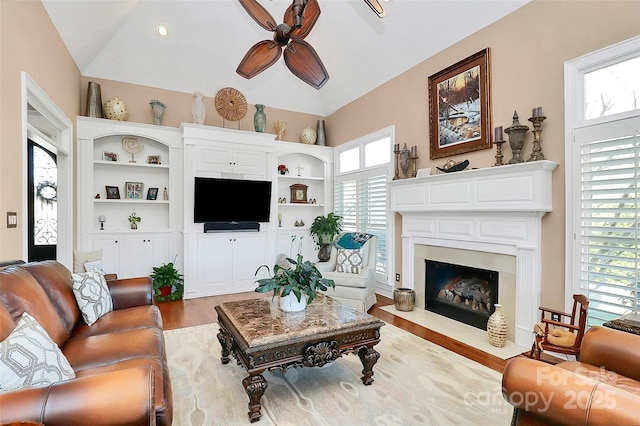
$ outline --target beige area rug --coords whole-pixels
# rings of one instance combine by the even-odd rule
[[[278,370],[262,373],[269,384],[262,399],[262,418],[258,424],[287,426],[294,425],[509,425],[513,409],[501,397],[501,374],[484,366],[386,323],[381,330],[381,341],[375,348],[382,355],[374,368],[374,384],[365,387],[360,380],[362,365],[357,355],[347,355],[321,368],[309,368],[289,369],[284,373]],[[174,395],[174,426],[223,425],[248,425],[248,398],[240,381],[248,374],[233,360],[227,365],[221,365],[217,323],[193,327],[165,331],[168,359]]]
[[[491,345],[486,332],[477,328],[448,318],[423,309],[416,309],[407,312],[399,311],[392,305],[388,305],[380,308],[395,315],[408,320],[424,327],[454,339],[505,360],[521,354],[530,349],[518,345],[511,341],[507,341],[503,348],[499,348]]]

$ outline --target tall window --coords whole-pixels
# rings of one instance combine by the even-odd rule
[[[387,182],[390,168],[392,137],[389,129],[340,146],[336,150],[337,173],[335,179],[335,213],[344,217],[342,222],[344,231],[369,233],[378,236],[378,246],[376,264],[376,270],[379,282],[387,283],[387,245],[388,241],[387,198]]]
[[[590,300],[588,325],[597,325],[630,312],[638,312],[640,308],[640,202],[639,194],[640,174],[640,83],[640,37],[621,45],[617,45],[568,64],[568,81],[572,81],[576,101],[566,114],[577,118],[566,127],[571,130],[567,147],[567,228],[570,233],[567,246],[570,252],[567,258],[568,282],[573,291],[587,294]]]

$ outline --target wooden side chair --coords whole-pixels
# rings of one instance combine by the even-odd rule
[[[542,352],[547,351],[569,355],[573,355],[579,360],[581,342],[585,332],[586,327],[587,311],[589,303],[589,299],[584,295],[580,294],[573,294],[574,301],[571,314],[543,307],[539,307],[541,314],[541,322],[535,326],[535,340],[532,346],[529,357],[539,360]]]

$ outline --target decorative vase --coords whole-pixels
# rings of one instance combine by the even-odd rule
[[[280,298],[280,305],[281,309],[285,312],[299,312],[305,310],[307,302],[306,295],[303,294],[299,302],[296,295],[292,292],[285,296]]]
[[[316,144],[320,146],[326,146],[326,137],[325,120],[318,120],[317,123],[317,130],[316,128],[317,136],[317,140]]]
[[[514,112],[512,125],[503,131],[508,134],[509,138],[509,144],[513,155],[511,160],[509,160],[508,164],[515,164],[524,162],[521,156],[521,151],[524,145],[526,132],[529,130],[528,126],[520,124],[518,115],[516,110]]]
[[[321,262],[327,262],[330,258],[332,246],[332,244],[323,244],[320,248],[318,254],[318,260]]]
[[[315,144],[317,136],[316,131],[309,127],[303,128],[300,134],[300,141],[305,144]]]
[[[87,117],[104,118],[104,115],[102,107],[101,92],[101,88],[99,84],[94,82],[89,82],[88,85],[86,113]]]
[[[151,100],[149,104],[151,106],[154,117],[154,124],[157,125],[161,125],[164,112],[166,108],[165,104],[158,100]]]
[[[263,112],[264,107],[265,106],[261,104],[257,104],[255,105],[256,111],[254,115],[254,127],[256,132],[264,132],[266,127],[266,115],[264,111]]]
[[[393,294],[394,304],[395,308],[399,311],[412,311],[415,306],[415,292],[413,289],[405,288],[395,288]]]
[[[192,105],[192,122],[195,124],[204,124],[206,115],[206,109],[205,105],[203,101],[203,94],[199,92],[195,92],[193,95],[194,99]]]
[[[120,100],[116,96],[116,98],[109,100],[104,103],[104,108],[103,110],[106,118],[114,120],[125,121],[128,119],[128,108],[124,102]]]
[[[495,304],[495,311],[489,318],[487,324],[487,331],[490,343],[494,346],[499,347],[504,347],[506,343],[508,332],[508,325],[506,317],[501,312],[502,304]]]
[[[135,222],[131,222],[131,229],[135,230],[136,228],[137,230],[137,223]]]

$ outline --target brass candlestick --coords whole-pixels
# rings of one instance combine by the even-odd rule
[[[399,146],[396,146],[393,152],[394,152],[395,156],[395,173],[393,179],[393,180],[397,180],[400,179],[399,170],[399,155],[400,151]]]
[[[496,144],[496,153],[495,157],[497,162],[493,165],[495,166],[500,166],[505,164],[503,162],[502,145],[507,141],[503,140],[497,140],[492,143]]]
[[[541,137],[541,128],[542,122],[547,118],[544,116],[535,116],[528,119],[533,125],[533,130],[532,130],[534,138],[533,143],[533,147],[531,155],[527,162],[546,160],[542,152],[541,145],[542,140]]]
[[[528,126],[520,124],[518,115],[516,110],[514,112],[512,125],[504,130],[509,136],[509,142],[513,155],[511,160],[509,160],[508,164],[514,164],[524,162],[520,154],[524,144],[525,137],[525,133],[529,130]]]
[[[417,175],[417,159],[420,157],[416,156],[410,156],[411,168],[411,177],[416,177]]]

